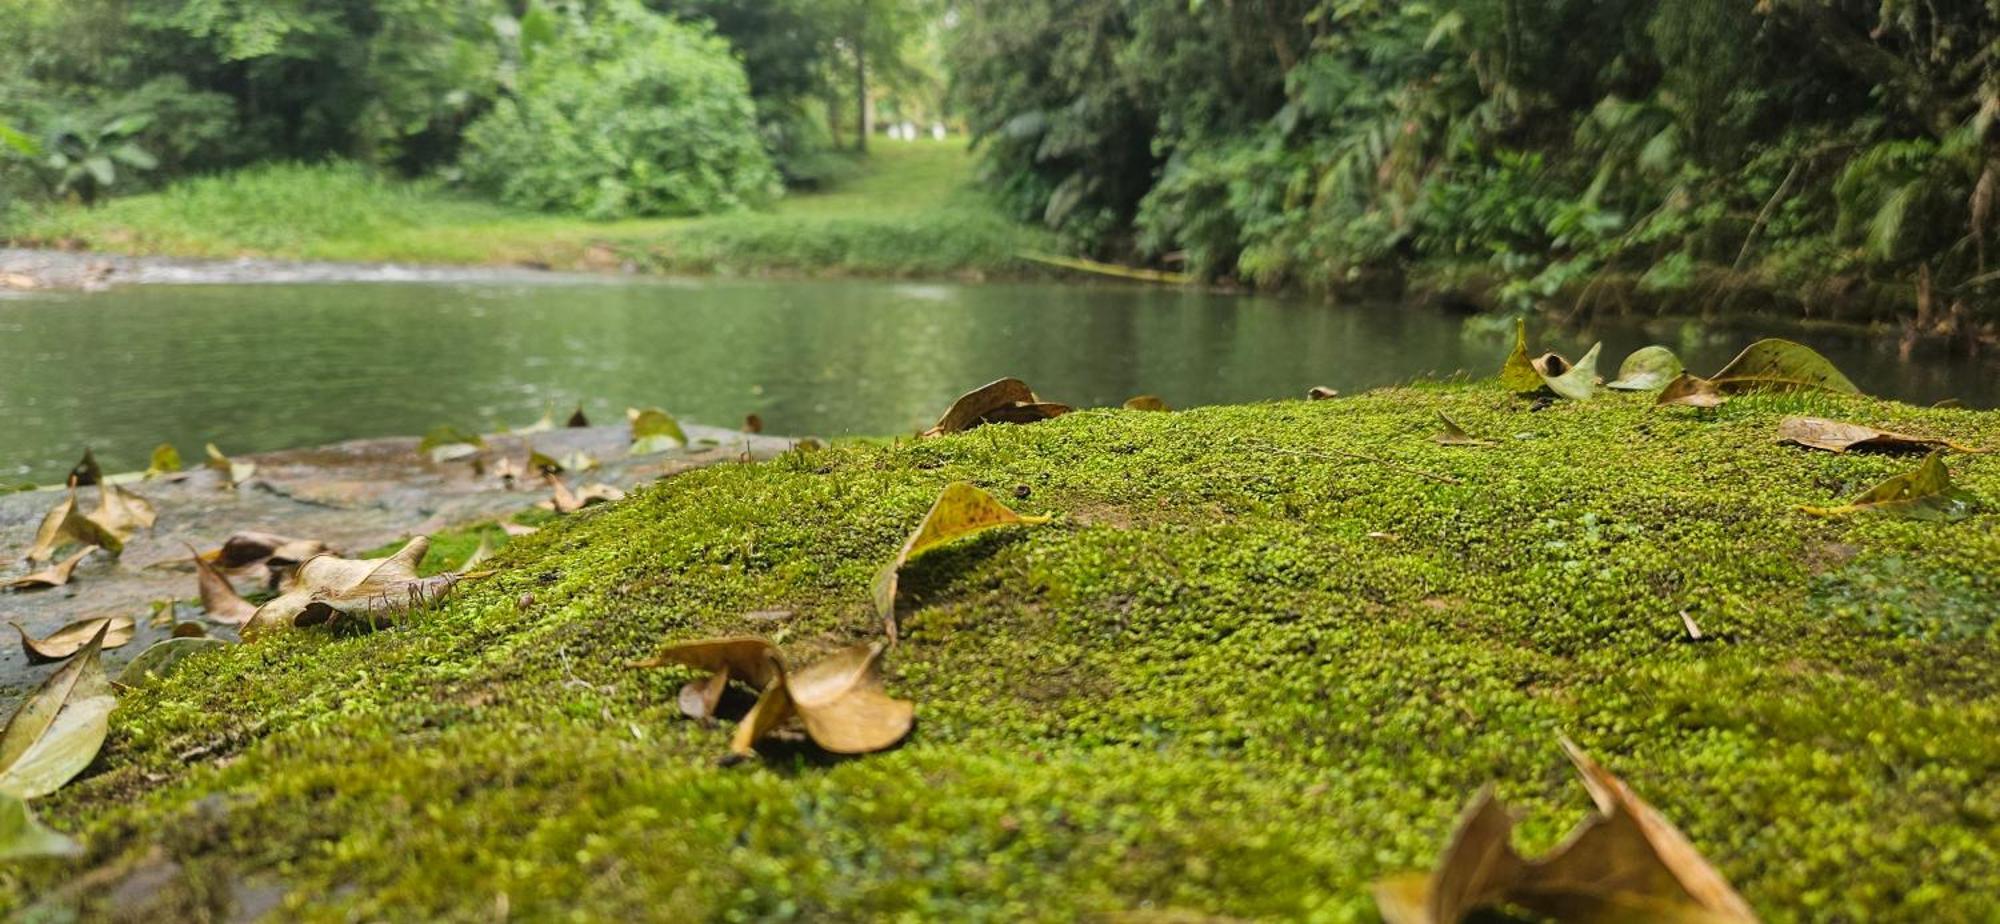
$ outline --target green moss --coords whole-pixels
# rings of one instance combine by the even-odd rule
[[[1805,517],[1795,507],[1844,497],[1914,461],[1776,446],[1776,420],[1801,410],[2000,446],[2000,413],[1932,410],[1821,395],[1740,398],[1712,414],[1649,410],[1640,396],[1537,410],[1487,384],[1396,389],[1343,400],[1159,412],[1096,411],[921,443],[849,443],[768,463],[697,470],[517,540],[442,610],[372,636],[302,631],[198,659],[161,686],[126,698],[94,772],[39,806],[52,825],[81,834],[92,851],[82,866],[27,865],[0,872],[0,904],[16,910],[87,868],[175,863],[152,901],[180,912],[280,892],[284,917],[304,919],[529,918],[1070,920],[1094,911],[1158,908],[1280,919],[1371,920],[1370,879],[1431,862],[1462,801],[1487,780],[1528,813],[1525,848],[1549,846],[1588,806],[1554,743],[1568,733],[1678,823],[1769,919],[1966,920],[1982,916],[2000,885],[2000,705],[1991,614],[2000,593],[2000,458],[1952,456],[1953,472],[1989,511],[1959,524]],[[898,750],[845,761],[782,743],[754,765],[718,767],[728,730],[678,718],[673,693],[688,673],[625,668],[669,639],[761,631],[806,654],[874,633],[868,582],[946,482],[969,479],[1056,523],[993,533],[918,559],[903,579],[903,644],[890,658],[891,690],[918,702],[918,729]],[[1895,590],[1902,611],[1949,609],[1954,632],[1903,631],[1870,613]],[[1446,449],[1428,441],[1440,408],[1499,447]],[[134,904],[101,886],[49,893],[54,906]],[[797,613],[777,627],[746,614],[775,608]],[[1708,635],[1690,642],[1683,611]]]

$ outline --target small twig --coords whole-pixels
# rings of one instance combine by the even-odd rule
[[[1330,449],[1325,453],[1302,450],[1296,450],[1266,445],[1267,450],[1275,453],[1318,458],[1329,458],[1344,457],[1373,463],[1395,470],[1448,484],[1457,485],[1463,484],[1460,480],[1449,476],[1407,466],[1379,457],[1353,451],[1340,449]]]

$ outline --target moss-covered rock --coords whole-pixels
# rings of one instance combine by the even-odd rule
[[[1159,908],[1273,919],[1373,920],[1369,880],[1431,862],[1464,799],[1487,780],[1527,812],[1524,848],[1547,847],[1589,807],[1555,742],[1568,733],[1676,822],[1760,911],[1773,920],[1975,920],[2000,892],[2000,704],[1993,625],[2000,592],[2000,456],[1952,456],[1954,474],[1989,511],[1959,524],[1801,515],[1915,464],[1910,458],[1832,455],[1773,443],[1780,416],[1805,412],[2000,446],[2000,415],[1814,395],[1749,396],[1711,413],[1649,410],[1643,395],[1533,409],[1489,384],[1387,390],[1351,399],[1159,413],[1103,411],[911,444],[857,444],[686,474],[518,541],[444,609],[370,636],[303,631],[195,660],[162,686],[127,696],[97,767],[38,809],[91,848],[81,864],[35,863],[0,872],[0,903],[111,914],[271,909],[286,919],[1072,919],[1093,912]],[[878,633],[868,585],[940,489],[970,480],[1056,523],[993,533],[919,559],[903,577],[903,644],[889,657],[890,691],[918,702],[918,728],[900,749],[843,761],[782,743],[753,765],[718,766],[729,730],[678,718],[673,693],[690,672],[625,668],[667,640],[755,631],[807,655]],[[1431,443],[1438,409],[1500,446],[1452,449]]]

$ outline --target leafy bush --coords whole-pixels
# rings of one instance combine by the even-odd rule
[[[510,203],[544,210],[577,212],[596,218],[721,212],[763,203],[777,193],[777,176],[759,138],[744,73],[723,42],[703,30],[652,14],[631,3],[616,3],[589,19],[574,15],[563,22],[560,39],[533,47],[514,97],[503,99],[467,130],[461,164],[467,179]]]

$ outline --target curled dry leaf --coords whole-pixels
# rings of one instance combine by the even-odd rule
[[[911,559],[926,551],[954,540],[993,528],[1011,525],[1034,525],[1049,522],[1050,516],[1020,516],[986,492],[966,482],[954,482],[946,488],[902,546],[894,559],[878,574],[873,591],[877,611],[892,642],[897,638],[896,601],[900,569]]]
[[[1538,392],[1545,389],[1570,400],[1587,400],[1594,396],[1598,383],[1596,364],[1602,344],[1593,345],[1582,359],[1572,364],[1557,353],[1546,353],[1539,357],[1529,358],[1524,321],[1517,319],[1515,344],[1499,375],[1503,387],[1518,393]]]
[[[75,840],[45,827],[36,819],[26,801],[13,795],[0,794],[0,861],[36,857],[74,857],[83,854],[83,847]]]
[[[256,469],[255,463],[237,462],[224,455],[213,443],[205,444],[206,459],[205,466],[215,472],[223,479],[226,487],[234,488],[253,476]]]
[[[965,431],[986,423],[1031,423],[1049,419],[1070,412],[1069,406],[1044,401],[1035,395],[1025,382],[1014,378],[1003,378],[968,392],[954,401],[933,427],[923,433],[922,437],[932,437]]]
[[[72,542],[98,546],[115,554],[122,550],[123,540],[96,521],[81,514],[77,509],[75,488],[70,488],[65,495],[44,517],[37,530],[33,544],[25,557],[32,562],[50,559],[56,550]]]
[[[215,621],[231,625],[243,625],[251,619],[257,608],[240,595],[226,577],[217,570],[209,561],[190,546],[189,551],[196,568],[199,598],[205,614]]]
[[[227,538],[218,550],[203,556],[222,569],[230,571],[241,571],[261,566],[275,572],[286,572],[312,557],[333,551],[324,541],[304,539],[257,531],[245,531],[236,533]]]
[[[1703,408],[1716,408],[1727,400],[1712,381],[1683,372],[1663,388],[1655,402],[1655,407],[1675,405]]]
[[[97,510],[87,516],[121,541],[142,529],[150,528],[156,521],[157,515],[154,505],[148,500],[115,484],[100,483],[100,502]]]
[[[1511,847],[1512,820],[1487,786],[1467,806],[1433,874],[1398,875],[1377,883],[1374,890],[1379,910],[1390,924],[1454,924],[1480,908],[1514,904],[1559,920],[1584,922],[1645,921],[1722,924],[1743,924],[1757,920],[1750,907],[1670,822],[1565,738],[1561,743],[1596,804],[1597,814],[1582,821],[1560,845],[1538,859],[1525,860]]]
[[[1778,427],[1778,442],[1842,453],[1853,449],[1885,451],[1924,451],[1944,447],[1967,453],[1978,453],[1982,451],[1949,440],[1917,436],[1878,429],[1859,424],[1814,417],[1790,416],[1782,420]]]
[[[1444,428],[1432,437],[1433,441],[1441,445],[1450,446],[1464,446],[1477,447],[1494,445],[1495,441],[1472,436],[1451,418],[1440,411],[1438,415]]]
[[[511,537],[517,537],[529,535],[538,531],[538,527],[521,524],[510,521],[501,521],[500,526],[504,533]]]
[[[417,572],[430,547],[429,538],[418,535],[391,557],[356,560],[321,554],[299,566],[290,589],[258,607],[241,631],[246,639],[277,629],[325,624],[342,617],[364,618],[374,623],[438,601],[458,583],[476,575],[446,574],[423,578]]]
[[[694,641],[669,646],[648,659],[632,662],[633,667],[659,667],[676,664],[711,672],[709,676],[685,683],[678,696],[678,705],[685,716],[704,720],[712,717],[730,680],[742,681],[760,694],[781,676],[780,653],[777,647],[762,637],[741,636]]]
[[[115,705],[115,696],[100,663],[101,638],[110,629],[108,621],[77,655],[63,665],[27,696],[0,733],[0,792],[21,799],[33,799],[55,791],[94,761],[108,731],[108,717]]]
[[[788,670],[777,647],[757,637],[735,637],[675,645],[634,666],[681,664],[713,672],[710,676],[683,686],[678,702],[683,713],[696,718],[710,717],[730,678],[743,681],[759,691],[759,698],[732,734],[730,750],[741,757],[754,754],[754,743],[795,716],[813,742],[831,753],[856,754],[882,750],[901,740],[912,726],[914,711],[912,703],[886,694],[879,664],[886,647],[879,643],[850,646],[804,668]]]
[[[1140,395],[1127,400],[1123,405],[1124,409],[1142,411],[1158,411],[1163,412],[1171,410],[1170,406],[1162,399],[1154,395]]]
[[[1326,386],[1314,386],[1307,391],[1307,399],[1312,401],[1327,400],[1339,397],[1340,391]]]
[[[49,663],[65,659],[81,650],[102,633],[101,649],[111,649],[121,647],[129,643],[135,634],[135,621],[130,617],[121,615],[80,620],[65,625],[43,638],[35,639],[18,623],[13,624],[20,636],[22,648],[29,662],[33,664]]]
[[[560,478],[552,474],[544,474],[545,481],[551,486],[553,496],[546,504],[558,513],[571,513],[593,504],[621,500],[627,495],[621,490],[608,484],[596,483],[573,492]]]
[[[1642,391],[1660,389],[1684,372],[1683,364],[1671,349],[1658,345],[1650,345],[1633,352],[1621,363],[1617,377],[1605,385],[1608,389]]]
[[[143,476],[148,480],[181,471],[183,464],[178,450],[170,443],[161,443],[153,449],[150,457],[149,466]]]
[[[644,410],[632,409],[627,411],[632,433],[632,442],[628,450],[628,455],[641,455],[661,452],[686,446],[688,442],[686,434],[676,420],[662,410],[653,408]]]
[[[170,638],[203,638],[208,637],[208,632],[201,624],[189,621],[175,622],[170,630]]]
[[[94,457],[94,452],[87,447],[82,457],[67,476],[66,484],[71,487],[81,487],[97,485],[103,483],[103,473],[100,465]]]
[[[97,551],[97,546],[85,546],[63,561],[24,575],[0,583],[0,588],[15,590],[43,589],[63,586],[68,583],[75,568],[84,558]]]
[[[1950,521],[1964,520],[1976,511],[1976,503],[1971,494],[1955,486],[1943,459],[1947,450],[1935,448],[1916,469],[1887,479],[1843,505],[1829,506],[1801,506],[1803,512],[1819,516],[1836,516],[1862,512],[1876,512],[1908,519]]]
[[[230,644],[224,640],[204,637],[180,637],[176,636],[154,644],[137,655],[126,666],[116,680],[120,685],[132,688],[142,687],[160,680],[176,669],[183,660],[195,654],[224,647]]]

